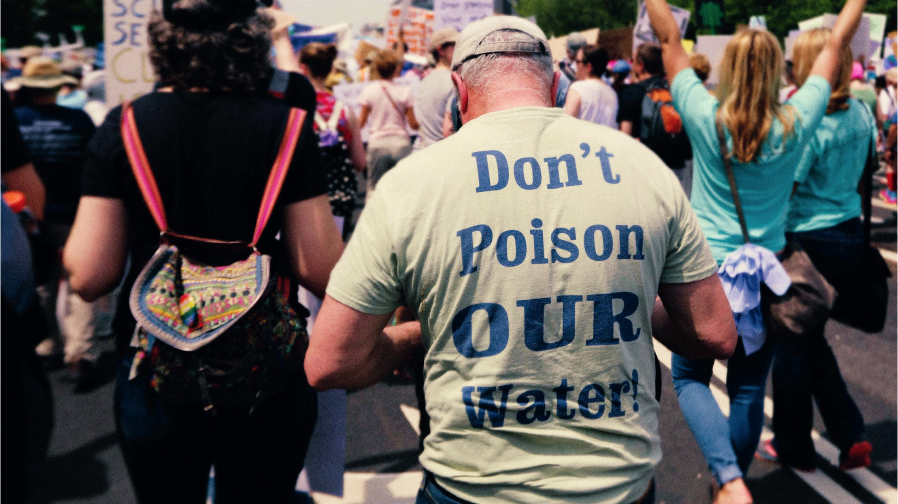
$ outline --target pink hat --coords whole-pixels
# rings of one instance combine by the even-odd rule
[[[852,70],[851,77],[852,80],[863,80],[864,76],[864,70],[862,64],[858,62],[854,62],[852,66]]]

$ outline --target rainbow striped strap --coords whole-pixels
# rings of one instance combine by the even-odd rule
[[[129,101],[123,105],[121,132],[124,145],[130,162],[131,168],[144,199],[155,221],[161,232],[169,231],[164,208],[157,184],[149,165],[143,145],[137,132],[133,109]]]
[[[128,101],[123,107],[121,130],[122,137],[132,170],[143,197],[160,231],[164,233],[168,231],[168,227],[164,208],[157,184],[149,165],[144,148],[137,131],[133,108]],[[289,169],[302,129],[306,116],[306,112],[296,108],[291,108],[284,136],[276,159],[270,173],[257,218],[253,239],[250,245],[255,247],[271,215]]]
[[[289,169],[295,149],[301,134],[303,124],[307,115],[305,111],[297,108],[291,108],[286,128],[279,152],[270,173],[257,218],[254,234],[251,246],[255,247],[261,237],[263,231],[271,215]]]

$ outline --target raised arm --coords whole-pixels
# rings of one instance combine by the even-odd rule
[[[737,334],[734,319],[727,299],[719,279],[716,273],[702,280],[683,284],[663,283],[659,285],[658,292],[660,300],[657,300],[651,317],[653,336],[673,352],[688,358],[709,358],[722,359],[729,358],[736,348]]]
[[[374,385],[386,377],[389,373],[411,357],[414,349],[421,345],[420,322],[407,322],[392,326],[386,326],[392,316],[393,312],[377,315],[362,313],[337,301],[327,295],[316,319],[305,361],[305,369],[310,384],[318,390],[341,388],[353,390]]]
[[[826,45],[817,57],[809,75],[817,75],[823,77],[833,86],[835,82],[841,62],[840,55],[842,48],[850,43],[857,31],[867,0],[847,0],[836,21]]]
[[[662,48],[662,55],[666,74],[669,80],[673,80],[678,73],[690,66],[689,58],[681,42],[682,36],[666,0],[646,0],[645,4],[651,24]]]

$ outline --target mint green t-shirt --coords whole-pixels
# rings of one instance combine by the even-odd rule
[[[871,145],[875,145],[876,128],[872,113],[858,100],[852,98],[848,100],[849,108],[825,115],[801,157],[794,181],[799,184],[791,198],[787,224],[787,231],[800,232],[829,228],[850,219],[859,217],[861,212],[861,198],[856,189],[863,173]]]
[[[751,242],[775,252],[785,247],[785,226],[789,200],[797,167],[804,149],[823,117],[830,94],[830,84],[820,76],[811,76],[805,83],[786,103],[795,112],[794,133],[783,143],[784,127],[777,119],[773,121],[766,141],[762,144],[760,156],[755,162],[744,164],[733,158],[732,165]],[[716,98],[708,93],[692,69],[682,70],[674,79],[671,88],[675,108],[680,114],[693,149],[694,167],[691,203],[718,263],[744,243],[739,222],[722,159],[715,120],[719,104]],[[732,153],[732,135],[725,131],[728,148]]]
[[[646,488],[661,456],[650,318],[659,282],[690,283],[716,274],[716,264],[676,176],[648,149],[619,131],[573,119],[559,109],[524,107],[487,114],[467,123],[458,133],[403,160],[380,181],[341,260],[332,273],[327,293],[338,301],[364,313],[382,314],[406,303],[420,318],[425,348],[425,391],[432,432],[426,439],[421,463],[451,493],[474,502],[626,503],[637,499]]]

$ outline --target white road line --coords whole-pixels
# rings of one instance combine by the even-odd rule
[[[891,205],[877,198],[871,198],[872,206],[883,209],[894,211],[896,210],[896,205]]]
[[[851,477],[885,504],[898,504],[898,491],[870,471],[864,468],[844,472]],[[825,498],[835,503],[849,502],[830,488],[833,484],[839,491],[844,492],[842,488],[831,479],[819,471],[810,474],[799,471],[792,471],[811,485],[823,484],[819,487],[811,486]],[[838,467],[839,450],[830,442],[822,437],[815,429],[811,434],[815,444],[816,451],[834,467]],[[711,391],[724,414],[728,416],[729,410],[729,400],[726,391],[711,383]],[[660,361],[670,369],[671,363],[671,352],[655,340],[654,347]],[[713,368],[713,375],[726,384],[726,369],[720,361],[715,361]],[[765,416],[770,420],[773,415],[773,403],[771,398],[765,396],[764,407]],[[768,439],[773,437],[773,433],[765,427],[762,439]],[[823,475],[825,480],[814,476],[818,474]]]
[[[344,477],[344,494],[342,498],[318,492],[312,493],[316,504],[363,504],[368,503],[391,504],[414,504],[417,493],[423,476],[420,471],[399,473],[371,473],[347,472]]]
[[[420,412],[418,408],[410,406],[404,404],[400,404],[401,413],[402,412],[406,419],[410,424],[415,433],[420,436]]]

